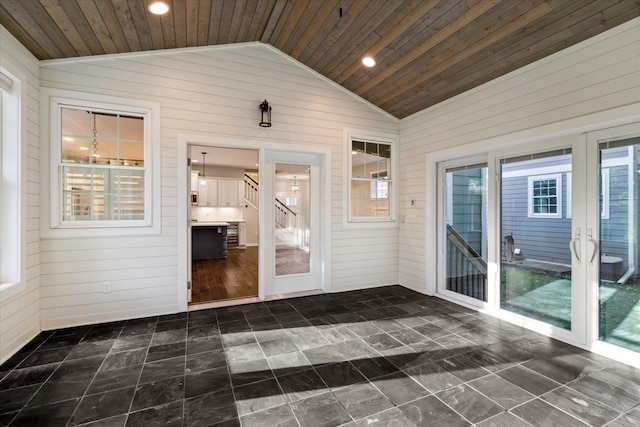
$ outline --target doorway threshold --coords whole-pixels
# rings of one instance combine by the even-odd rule
[[[257,297],[251,297],[247,298],[231,299],[226,300],[206,302],[202,303],[189,304],[186,311],[193,311],[206,309],[217,308],[255,303],[261,300]]]

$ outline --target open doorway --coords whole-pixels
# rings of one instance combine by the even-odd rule
[[[258,244],[259,196],[258,150],[191,145],[190,191],[191,197],[189,234],[191,238],[191,295],[190,304],[200,304],[258,296]]]

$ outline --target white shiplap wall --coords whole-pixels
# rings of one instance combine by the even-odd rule
[[[409,117],[401,121],[401,178],[400,215],[417,215],[416,223],[402,224],[400,231],[400,284],[424,292],[434,291],[435,261],[434,244],[436,233],[434,173],[427,176],[427,156],[445,149],[454,157],[462,157],[466,154],[486,152],[487,148],[541,138],[590,130],[602,126],[611,126],[624,116],[640,115],[637,106],[640,101],[640,17],[620,26]],[[417,208],[409,208],[410,199],[417,199]]]
[[[40,155],[39,144],[39,69],[37,59],[24,48],[4,27],[0,26],[0,65],[19,77],[22,91],[21,104],[21,124],[24,128],[21,141],[22,175],[21,183],[22,189],[21,235],[23,240],[23,265],[21,281],[27,285],[21,293],[8,299],[3,296],[0,300],[0,364],[40,332],[39,281],[40,277],[39,232]]]
[[[398,231],[344,230],[342,225],[343,163],[343,128],[359,128],[389,134],[398,132],[398,121],[352,95],[269,46],[257,43],[238,45],[110,56],[72,60],[41,62],[41,87],[71,90],[159,102],[161,106],[161,184],[155,195],[161,197],[162,213],[161,235],[149,236],[42,240],[41,254],[41,312],[43,329],[178,311],[179,293],[184,292],[184,284],[179,283],[178,228],[178,205],[177,174],[177,138],[179,134],[199,135],[252,140],[266,139],[290,145],[311,144],[323,146],[331,150],[331,201],[332,291],[398,283]],[[258,126],[258,104],[265,99],[273,106],[273,127],[266,130]],[[112,281],[111,294],[101,294],[102,281]],[[43,197],[48,197],[50,188],[42,186]]]

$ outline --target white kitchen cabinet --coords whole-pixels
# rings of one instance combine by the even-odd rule
[[[241,247],[245,247],[246,245],[246,223],[241,221],[238,225],[238,246]]]
[[[218,206],[218,180],[210,178],[205,178],[203,179],[199,179],[198,188],[198,205],[202,207],[213,207]]]
[[[227,179],[220,179],[218,182],[218,206],[225,207],[238,207],[243,206],[243,180]]]

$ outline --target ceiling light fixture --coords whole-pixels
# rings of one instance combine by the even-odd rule
[[[296,176],[294,176],[293,180],[293,184],[291,186],[291,191],[294,192],[298,192],[300,188],[300,187],[297,183]]]
[[[261,112],[261,120],[259,124],[259,126],[264,127],[271,127],[271,112],[272,108],[269,105],[266,98],[264,102],[260,104],[259,108]]]
[[[375,66],[376,64],[375,58],[367,56],[362,59],[362,64],[365,66],[370,68]]]
[[[207,153],[205,152],[201,152],[203,158],[202,165],[202,175],[200,181],[200,183],[204,185],[206,183],[205,176],[205,157]]]
[[[152,14],[157,15],[163,15],[167,13],[170,9],[169,5],[163,1],[155,1],[148,6],[148,9]]]

